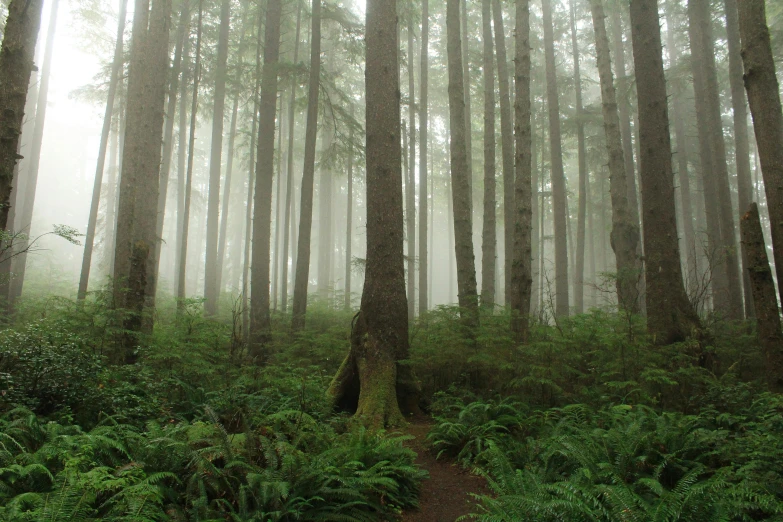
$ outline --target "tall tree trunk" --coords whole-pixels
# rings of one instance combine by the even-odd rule
[[[529,324],[532,278],[532,159],[531,96],[530,19],[528,0],[516,0],[515,102],[515,144],[516,166],[515,195],[514,253],[512,267],[510,303],[512,310],[511,328],[519,341],[525,343],[529,340]]]
[[[470,192],[470,208],[471,216],[474,207],[473,202],[474,195],[473,190],[474,183],[473,176],[472,122],[471,95],[471,85],[469,49],[469,45],[467,19],[467,0],[461,0],[461,26],[462,38],[460,48],[463,72],[463,78],[464,84],[463,88],[465,111],[465,138],[467,159],[468,177]]]
[[[284,213],[283,258],[281,289],[281,308],[283,312],[287,312],[288,298],[288,256],[293,229],[292,222],[292,202],[294,178],[294,137],[296,125],[294,108],[296,98],[297,78],[294,74],[291,80],[290,97],[288,107],[288,136],[287,151],[286,194]],[[293,63],[298,63],[299,44],[301,24],[302,1],[298,0],[297,5],[297,11]],[[295,266],[295,258],[292,266]]]
[[[185,307],[186,287],[186,276],[188,241],[190,214],[193,173],[194,154],[198,104],[198,94],[201,71],[201,46],[203,11],[203,0],[199,0],[194,72],[193,77],[193,92],[191,104],[190,125],[188,142],[187,165],[184,187],[182,222],[179,246],[179,255],[177,291],[177,306],[178,314],[182,313]]]
[[[235,93],[232,110],[226,164],[226,170],[223,188],[221,213],[220,214],[220,224],[218,240],[218,255],[219,264],[216,274],[217,279],[216,286],[219,295],[224,286],[223,281],[224,264],[226,251],[228,222],[230,210],[230,201],[235,151],[235,146],[237,130],[239,101],[239,93]],[[241,63],[238,67],[238,71],[241,71]],[[242,42],[239,47],[244,47]]]
[[[478,325],[478,310],[475,263],[472,236],[471,194],[470,173],[467,154],[465,100],[460,30],[459,0],[447,0],[448,82],[450,122],[450,155],[454,224],[455,250],[457,265],[458,300],[464,324],[470,329]]]
[[[121,340],[122,356],[127,364],[134,362],[139,341],[138,334],[143,330],[151,330],[152,321],[141,316],[151,304],[155,277],[156,217],[160,170],[165,98],[169,57],[169,37],[171,6],[171,0],[153,0],[150,10],[149,0],[136,0],[129,73],[126,132],[123,154],[123,166],[120,190],[114,281],[115,306],[126,311],[127,315]]]
[[[310,246],[312,226],[313,194],[315,159],[315,151],[317,132],[318,104],[320,71],[321,27],[320,15],[321,11],[321,0],[313,0],[311,42],[310,70],[305,144],[304,165],[301,186],[300,221],[294,286],[292,328],[295,331],[301,330],[305,324],[310,258]]]
[[[718,262],[725,273],[727,282],[726,293],[718,296],[724,312],[729,319],[740,321],[743,317],[742,290],[739,277],[739,266],[734,223],[723,130],[721,117],[720,92],[718,87],[714,53],[714,43],[709,0],[689,0],[688,9],[691,28],[691,45],[694,68],[700,68],[705,88],[697,98],[704,102],[707,121],[705,127],[700,127],[699,132],[707,133],[713,170],[712,175],[717,195],[718,205],[718,217],[720,224],[720,240],[718,252]]]
[[[557,316],[567,316],[569,312],[569,294],[567,232],[567,209],[566,190],[562,156],[561,131],[556,65],[554,51],[554,42],[551,0],[542,0],[543,14],[547,93],[549,113],[552,196],[554,216],[556,311]]]
[[[739,3],[739,22],[744,70],[744,81],[753,120],[755,134],[767,201],[779,295],[783,298],[783,226],[783,112],[781,108],[780,91],[771,47],[769,30],[766,19],[765,2],[761,0],[747,0]]]
[[[690,292],[695,290],[700,271],[697,263],[698,259],[693,221],[693,205],[691,199],[690,178],[688,166],[688,160],[689,154],[683,116],[685,112],[681,94],[672,93],[673,111],[672,117],[676,142],[677,171],[682,203],[681,208],[687,272],[686,284]],[[674,16],[672,12],[673,0],[666,0],[667,39],[667,50],[670,62],[670,68],[676,67],[679,62],[679,54],[674,35]]]
[[[83,300],[86,296],[90,272],[91,263],[103,176],[112,120],[120,69],[123,63],[123,36],[125,24],[127,0],[121,0],[114,54],[100,143],[94,184],[85,242],[79,285],[77,295],[77,300]]]
[[[34,64],[35,49],[41,22],[43,0],[11,0],[8,5],[8,10],[0,53],[0,139],[0,230],[6,230],[7,226],[14,170],[19,159],[19,146],[30,79]]]
[[[501,136],[503,182],[504,230],[504,262],[503,266],[504,278],[504,294],[508,304],[511,293],[511,268],[513,260],[513,235],[515,217],[514,212],[514,164],[513,125],[511,113],[510,93],[508,69],[502,7],[499,0],[492,0],[493,22],[495,34],[495,42],[497,57]]]
[[[642,187],[642,201],[646,268],[648,330],[657,344],[668,344],[684,340],[701,329],[700,321],[687,297],[683,283],[677,235],[666,87],[662,58],[662,49],[657,0],[633,0],[630,8],[634,62],[638,93],[640,136],[641,144],[640,167]]]
[[[605,25],[605,16],[601,0],[591,0],[591,7],[596,43],[597,65],[600,78],[607,151],[609,159],[610,191],[612,206],[612,219],[611,244],[616,258],[617,274],[616,285],[619,308],[632,313],[638,313],[640,309],[639,295],[637,285],[640,268],[637,256],[639,237],[639,231],[630,211],[627,196],[626,173],[615,87],[611,67],[609,43]]]
[[[230,22],[230,0],[222,0],[221,4],[214,92],[211,149],[210,158],[207,221],[207,239],[205,264],[204,309],[205,315],[212,316],[217,313],[219,296],[218,281],[218,260],[217,256],[219,220],[221,167],[222,160],[223,136],[227,72],[227,64]]]
[[[422,23],[421,34],[419,116],[420,134],[419,193],[419,248],[418,252],[419,270],[419,313],[421,314],[427,311],[430,304],[428,296],[432,282],[428,280],[429,254],[427,244],[428,235],[433,231],[428,231],[427,221],[429,200],[428,187],[428,113],[429,33],[429,0],[422,0]]]
[[[347,169],[347,189],[346,212],[345,267],[345,279],[344,306],[345,310],[351,310],[351,289],[353,225],[353,205],[354,201],[353,188],[353,155],[354,153],[353,146],[354,132],[352,126],[349,132],[348,166]],[[353,106],[351,106],[351,115],[353,115]]]
[[[491,0],[482,0],[482,17],[484,109],[484,185],[482,247],[482,271],[481,302],[482,306],[493,307],[495,302],[495,273],[497,248],[496,229],[496,221],[495,136],[495,118],[494,63],[492,31]]]
[[[742,239],[747,256],[746,270],[749,274],[757,318],[758,337],[762,348],[765,361],[764,368],[768,384],[773,391],[780,392],[783,388],[783,337],[775,285],[769,265],[757,204],[752,202],[747,212],[740,220]]]
[[[317,296],[328,304],[331,291],[331,256],[333,248],[332,235],[332,208],[333,174],[330,166],[322,166],[320,170],[320,177],[318,191],[318,209],[319,213],[318,228]],[[328,151],[333,145],[335,134],[332,126],[328,126],[323,134],[322,147],[322,153]]]
[[[539,176],[537,141],[535,136],[537,125],[537,115],[535,109],[535,97],[531,96],[531,113],[530,117],[531,133],[531,243],[531,295],[530,300],[529,315],[536,315],[535,309],[538,307],[538,297],[539,291],[537,286],[539,271],[539,260],[540,255],[543,251],[540,247],[540,241],[542,222],[539,208],[540,206],[541,192],[539,189],[540,184],[539,179],[543,177],[543,153],[542,156],[541,176]],[[510,247],[513,253],[513,242]]]
[[[272,299],[271,309],[277,311],[277,303],[279,276],[279,267],[281,258],[280,245],[280,233],[282,216],[281,213],[282,168],[282,155],[283,122],[283,97],[280,95],[278,111],[280,126],[277,138],[277,179],[275,185],[275,200],[274,223],[275,231],[273,247],[273,259],[271,283],[272,287],[271,293]],[[286,125],[291,125],[291,122],[286,122]]]
[[[178,271],[184,260],[180,256],[180,246],[182,242],[185,202],[185,184],[187,164],[188,138],[187,97],[187,92],[190,79],[190,29],[188,28],[183,55],[183,76],[180,82],[178,135],[177,182],[177,230],[175,246],[174,266],[175,282],[174,296],[179,296],[179,286]]]
[[[378,427],[398,425],[404,422],[400,407],[407,412],[416,411],[417,390],[409,366],[397,364],[408,357],[409,344],[403,249],[404,234],[400,146],[400,112],[396,15],[396,0],[369,0],[367,4],[366,39],[366,73],[365,77],[367,144],[367,261],[361,309],[353,324],[351,335],[351,350],[332,383],[328,393],[336,403],[351,401],[356,407],[356,416],[367,424]]]
[[[274,174],[275,142],[275,123],[278,82],[278,69],[280,38],[281,0],[269,0],[265,15],[264,67],[263,68],[259,108],[256,183],[253,207],[253,228],[251,281],[250,354],[263,360],[266,356],[265,350],[271,328],[270,319],[270,254],[272,187]]]
[[[576,29],[576,0],[570,0],[570,19],[576,100],[577,145],[578,149],[578,169],[579,173],[578,190],[579,195],[577,219],[577,229],[574,283],[574,302],[576,313],[582,313],[584,309],[584,276],[585,254],[585,242],[587,191],[587,160],[586,153],[581,78],[579,63],[579,50]]]
[[[729,76],[733,113],[733,123],[735,146],[735,163],[736,167],[739,215],[742,216],[744,210],[749,208],[752,198],[752,188],[750,158],[750,147],[749,143],[747,102],[743,82],[743,73],[737,4],[737,0],[724,0],[724,4],[726,17],[729,66]],[[753,299],[750,284],[750,278],[748,270],[743,270],[743,283],[745,306],[745,316],[754,317]],[[747,267],[745,247],[741,243],[742,266]]]
[[[415,222],[416,211],[415,206],[416,136],[415,118],[416,120],[415,103],[414,51],[414,40],[413,36],[414,30],[413,16],[410,16],[408,22],[407,37],[408,53],[407,68],[409,84],[408,89],[409,100],[408,109],[409,135],[410,139],[409,146],[409,161],[408,177],[406,181],[405,208],[406,213],[407,257],[407,294],[409,322],[412,322],[415,314],[415,259],[416,253]]]

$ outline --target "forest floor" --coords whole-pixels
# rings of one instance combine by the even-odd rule
[[[432,426],[432,420],[424,417],[412,419],[407,429],[407,433],[416,437],[405,444],[417,453],[416,463],[429,472],[430,477],[422,483],[418,510],[405,512],[402,518],[402,522],[452,522],[472,511],[471,506],[475,501],[470,494],[485,494],[489,492],[485,480],[462,469],[452,459],[442,458],[438,460],[427,444],[426,436]]]

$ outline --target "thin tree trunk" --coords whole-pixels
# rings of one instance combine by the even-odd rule
[[[320,74],[321,24],[320,16],[321,10],[321,0],[313,0],[312,15],[311,50],[307,118],[303,175],[301,185],[300,219],[294,287],[292,329],[296,331],[303,329],[305,325],[310,258],[310,246],[312,225],[314,172],[315,164],[315,152],[317,129],[319,85]]]
[[[190,37],[190,29],[188,28],[183,55],[183,76],[181,81],[179,98],[178,151],[177,205],[177,230],[175,248],[174,270],[175,276],[175,285],[174,296],[180,296],[178,272],[184,261],[181,257],[180,246],[182,242],[185,204],[185,183],[187,165],[188,147],[187,89],[190,79],[190,52],[191,48]]]
[[[733,124],[735,144],[735,161],[737,176],[737,183],[739,215],[742,216],[743,210],[749,208],[752,198],[752,185],[751,176],[747,102],[743,82],[743,73],[737,4],[737,0],[724,0],[726,18],[729,66],[729,76],[733,113]],[[743,283],[745,306],[745,316],[750,317],[755,317],[750,279],[748,270],[743,270]],[[742,266],[747,267],[745,247],[741,243]]]
[[[296,76],[292,76],[290,96],[288,107],[288,120],[289,124],[288,131],[287,158],[286,189],[284,216],[283,258],[281,289],[281,308],[283,312],[287,312],[288,298],[288,256],[290,245],[295,244],[290,239],[295,236],[292,221],[292,211],[294,176],[294,137],[296,124],[294,111],[295,107],[297,80]],[[298,64],[299,41],[300,37],[302,4],[301,0],[297,4],[297,12],[293,62]],[[293,262],[292,266],[296,266],[295,256],[293,256]]]
[[[657,0],[633,0],[630,8],[634,60],[639,106],[640,141],[646,145],[641,147],[640,166],[643,200],[642,204],[646,261],[647,304],[648,330],[656,344],[668,344],[681,341],[701,330],[700,321],[687,297],[683,284],[676,225],[673,178],[666,89],[662,58],[662,49]]]
[[[88,285],[98,212],[100,201],[100,196],[107,149],[110,136],[111,125],[120,70],[123,63],[123,36],[125,24],[127,0],[121,0],[118,21],[118,26],[112,67],[100,143],[94,184],[85,242],[79,285],[77,293],[77,300],[85,299]]]
[[[554,42],[551,0],[542,0],[545,48],[547,87],[547,93],[549,112],[552,195],[554,218],[556,308],[557,316],[567,316],[569,312],[569,292],[567,236],[567,212],[566,189],[562,155],[560,116],[556,67],[554,51]]]
[[[216,284],[218,295],[222,292],[223,286],[223,279],[224,263],[226,250],[228,221],[230,210],[230,200],[234,161],[238,114],[239,95],[237,92],[234,97],[230,126],[228,148],[226,162],[226,170],[223,188],[222,206],[220,216],[220,224],[218,240],[218,255],[219,265],[217,269],[216,276],[217,280]],[[241,70],[241,63],[238,67],[238,71]]]
[[[3,116],[0,122],[0,230],[6,230],[7,226],[14,171],[19,159],[19,147],[30,80],[34,64],[35,49],[41,22],[43,0],[11,0],[8,5],[8,10],[0,53],[0,112]]]
[[[407,293],[409,324],[414,320],[416,303],[415,294],[415,258],[416,254],[415,219],[416,215],[415,200],[416,143],[416,131],[415,122],[416,118],[415,103],[414,51],[414,30],[413,15],[408,20],[407,38],[408,52],[408,77],[409,83],[408,88],[409,102],[408,106],[409,138],[409,162],[408,177],[406,183],[405,208],[406,212],[407,258]]]
[[[328,305],[331,292],[331,255],[333,247],[332,240],[332,206],[333,174],[330,166],[322,166],[320,170],[320,177],[318,189],[318,234],[317,293],[318,297]],[[322,153],[328,151],[333,145],[335,134],[332,126],[328,126],[323,134],[322,147]]]
[[[470,208],[471,216],[474,207],[473,202],[474,195],[473,190],[473,182],[472,131],[471,86],[468,31],[467,20],[467,0],[460,0],[462,13],[461,18],[461,29],[462,37],[460,49],[462,62],[464,87],[463,85],[465,111],[465,137],[468,171],[468,178],[470,190]]]
[[[447,229],[446,234],[448,238],[448,247],[446,253],[446,258],[448,261],[448,304],[453,305],[456,301],[454,284],[455,280],[454,272],[456,260],[452,257],[451,253],[455,251],[454,245],[455,233],[455,224],[453,208],[453,196],[452,177],[447,175],[446,177],[447,221]]]
[[[429,0],[422,0],[422,9],[420,85],[419,114],[420,133],[419,198],[419,252],[418,256],[419,266],[419,313],[421,314],[427,311],[430,305],[429,295],[431,288],[431,277],[428,282],[429,255],[432,251],[427,249],[427,237],[433,232],[428,230],[427,221],[429,198],[427,183],[428,183],[428,113],[429,33]]]
[[[640,269],[637,256],[639,237],[639,231],[630,211],[627,196],[626,172],[621,137],[620,122],[612,73],[608,38],[605,25],[605,16],[601,0],[591,0],[591,7],[596,43],[597,65],[600,78],[607,151],[609,159],[610,191],[612,206],[612,221],[611,242],[612,248],[615,253],[617,270],[616,286],[619,308],[632,313],[638,313],[640,309],[639,295],[637,285]]]
[[[515,204],[516,216],[514,228],[514,252],[512,268],[510,304],[512,309],[511,328],[518,340],[523,343],[527,343],[529,339],[529,324],[532,278],[532,157],[531,96],[530,20],[528,0],[516,0],[515,105],[515,151],[516,159]]]
[[[536,310],[538,307],[538,301],[539,289],[537,285],[539,272],[539,257],[543,251],[540,246],[541,226],[540,208],[541,191],[539,188],[539,173],[537,140],[535,135],[537,126],[537,114],[535,111],[535,99],[534,95],[531,100],[531,186],[531,287],[530,308],[529,315],[536,315]],[[543,156],[542,159],[542,165],[540,171],[543,176]],[[513,242],[509,248],[513,252]]]
[[[587,165],[581,79],[579,63],[579,50],[576,29],[576,0],[570,0],[570,19],[574,72],[574,79],[576,98],[576,115],[579,181],[578,186],[579,198],[578,202],[577,225],[576,252],[574,282],[574,302],[576,313],[582,313],[584,309],[584,276],[585,254],[585,240],[587,192]]]
[[[193,79],[193,92],[191,106],[190,125],[188,143],[187,165],[186,178],[184,186],[184,206],[182,216],[182,224],[179,247],[179,256],[177,292],[177,308],[178,314],[184,313],[186,292],[186,272],[191,199],[193,175],[193,167],[198,104],[198,94],[201,71],[201,45],[203,10],[203,0],[199,0],[199,6]]]
[[[757,333],[762,348],[765,361],[764,367],[767,383],[773,391],[780,392],[783,387],[783,335],[781,331],[780,315],[774,281],[770,268],[762,229],[757,204],[752,202],[747,212],[740,220],[742,239],[747,256],[746,270],[750,278],[753,297],[757,314]]]
[[[482,0],[483,77],[484,97],[484,188],[483,211],[481,304],[491,309],[494,305],[496,296],[495,283],[495,273],[497,250],[496,225],[496,209],[495,120],[494,61],[492,31],[491,0]]]
[[[264,361],[271,327],[270,318],[270,254],[272,187],[274,175],[275,123],[278,82],[278,70],[280,39],[281,0],[268,0],[265,16],[264,67],[263,68],[259,108],[256,183],[253,206],[253,231],[252,250],[250,324],[250,354]]]
[[[345,279],[344,306],[345,310],[351,310],[351,276],[353,228],[353,166],[354,154],[353,146],[354,132],[352,126],[349,132],[348,166],[347,169],[347,189],[346,212],[346,228],[345,251]],[[353,117],[353,106],[351,106],[351,114]]]
[[[220,12],[220,23],[218,39],[213,106],[212,132],[209,174],[208,205],[207,209],[206,252],[205,262],[204,311],[206,316],[213,316],[217,313],[219,296],[218,281],[218,260],[217,256],[218,244],[221,166],[222,160],[223,136],[227,72],[227,63],[230,25],[230,0],[222,0]]]
[[[273,248],[272,285],[271,295],[272,297],[271,309],[277,311],[278,284],[279,282],[279,267],[281,259],[280,244],[280,233],[282,216],[281,214],[282,168],[282,150],[283,126],[282,122],[283,114],[283,97],[279,97],[279,107],[278,112],[279,116],[280,126],[277,138],[277,177],[276,181],[275,198],[274,224],[275,230]],[[290,121],[285,125],[291,125]]]

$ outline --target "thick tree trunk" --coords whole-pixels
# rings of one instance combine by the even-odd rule
[[[637,284],[641,270],[637,256],[639,237],[639,231],[630,211],[627,196],[626,173],[615,87],[612,72],[608,38],[605,25],[605,16],[601,0],[591,0],[591,8],[596,41],[597,66],[600,78],[607,149],[609,159],[610,191],[612,206],[612,220],[611,243],[616,258],[617,274],[616,285],[619,308],[632,313],[638,313],[640,309],[639,294]]]
[[[639,118],[641,147],[640,166],[643,199],[642,204],[646,263],[648,331],[657,344],[668,344],[684,340],[701,329],[700,321],[687,297],[683,283],[677,235],[667,101],[657,0],[635,0],[630,4],[633,50],[639,105]]]
[[[8,5],[8,10],[0,53],[0,139],[0,230],[6,230],[10,205],[10,198],[15,167],[19,159],[19,146],[30,79],[34,64],[35,49],[41,22],[43,0],[12,0]]]
[[[410,413],[416,410],[417,390],[409,366],[397,364],[408,357],[408,328],[403,249],[403,200],[401,176],[400,113],[396,15],[396,0],[371,0],[367,2],[365,87],[366,91],[367,225],[367,260],[361,310],[353,322],[351,337],[351,351],[331,385],[328,394],[337,404],[351,402],[356,406],[356,416],[365,423],[375,427],[394,426],[405,422],[400,409]]]
[[[127,316],[121,341],[124,362],[134,363],[139,340],[137,334],[143,329],[151,329],[152,320],[142,318],[153,297],[150,292],[155,280],[156,217],[163,131],[164,109],[169,58],[170,0],[153,0],[150,10],[149,0],[136,0],[129,73],[126,131],[124,147],[115,259],[115,306],[126,310]]]
[[[525,343],[529,340],[529,324],[532,278],[532,237],[532,163],[531,92],[530,23],[529,0],[516,0],[515,103],[515,152],[516,166],[515,197],[514,252],[512,266],[510,303],[512,311],[511,328],[518,341]]]
[[[496,150],[495,137],[495,102],[494,61],[492,31],[491,0],[482,0],[483,79],[484,95],[484,181],[483,218],[482,245],[482,268],[481,305],[491,308],[495,305],[495,273],[497,248],[496,227],[496,177],[495,154]]]
[[[422,0],[422,25],[421,32],[419,116],[420,131],[419,198],[419,248],[418,252],[419,270],[419,313],[422,314],[428,310],[430,304],[428,296],[432,282],[428,280],[429,255],[427,241],[429,232],[427,220],[429,200],[428,185],[428,92],[429,54],[428,50],[429,40],[429,9],[428,0]]]
[[[722,303],[721,310],[729,319],[738,320],[743,318],[742,292],[739,276],[739,267],[730,189],[721,115],[720,98],[715,62],[710,7],[708,0],[689,0],[688,7],[691,35],[691,46],[695,77],[697,67],[704,84],[704,90],[698,90],[697,103],[701,100],[704,105],[706,120],[705,126],[699,128],[699,133],[706,133],[709,143],[712,171],[712,178],[717,196],[720,231],[719,247],[717,251],[719,269],[725,273],[727,285],[725,294],[719,294],[716,303]]]
[[[737,4],[737,0],[724,0],[724,5],[726,17],[729,66],[729,76],[733,113],[733,123],[735,146],[735,161],[737,177],[738,205],[740,218],[745,208],[749,208],[752,201],[752,183],[751,176],[747,102],[743,82],[743,73]],[[754,317],[754,312],[752,295],[748,270],[743,270],[743,283],[746,317]],[[747,267],[745,248],[741,243],[742,266]]]
[[[574,282],[574,302],[576,313],[582,313],[584,309],[584,276],[585,254],[585,242],[587,191],[587,164],[581,81],[579,62],[579,50],[576,29],[576,0],[570,0],[570,18],[576,101],[578,164],[579,177],[578,188],[579,194],[577,220],[576,252]]]
[[[283,261],[281,280],[281,308],[283,312],[287,312],[288,302],[288,256],[293,234],[292,217],[292,202],[294,178],[294,135],[296,126],[295,115],[295,107],[297,79],[294,75],[291,81],[291,88],[288,109],[288,127],[286,189],[284,217],[283,250],[282,249]],[[297,2],[297,12],[294,48],[293,63],[298,63],[299,44],[301,23],[302,0]],[[296,264],[294,255],[292,267]]]
[[[312,21],[310,67],[306,131],[305,138],[304,166],[301,187],[300,218],[295,277],[294,284],[292,328],[295,332],[304,328],[307,303],[310,257],[310,247],[312,228],[313,194],[318,111],[319,96],[321,33],[321,0],[313,0],[311,17]]]
[[[475,262],[472,237],[471,190],[469,179],[468,154],[467,155],[465,100],[460,30],[459,0],[447,0],[448,83],[450,122],[450,154],[454,225],[455,250],[457,265],[458,300],[464,324],[470,329],[477,326],[479,321]]]
[[[757,318],[757,329],[765,360],[765,373],[768,384],[773,391],[780,392],[783,388],[783,334],[781,334],[781,322],[775,285],[769,265],[766,248],[757,205],[753,202],[740,222],[741,227],[742,239],[747,257],[746,270],[749,274]]]
[[[409,145],[409,161],[408,177],[406,181],[406,200],[405,207],[406,211],[407,259],[407,293],[409,322],[412,322],[415,315],[415,261],[416,253],[415,220],[416,215],[415,200],[416,145],[416,129],[415,124],[416,116],[415,107],[414,42],[413,34],[414,30],[413,16],[408,21],[407,39],[408,49],[408,78],[409,82],[408,89],[409,101],[408,108],[409,136],[410,140]]]
[[[462,38],[460,48],[463,73],[463,93],[465,109],[465,137],[469,186],[470,188],[470,208],[471,216],[474,207],[473,200],[475,195],[473,189],[474,185],[473,174],[472,122],[470,61],[469,52],[470,42],[468,38],[467,11],[467,0],[460,0],[461,12],[461,32]]]
[[[201,71],[201,46],[203,11],[203,0],[199,0],[199,7],[197,28],[194,71],[193,76],[193,92],[191,104],[190,125],[188,142],[187,165],[184,188],[182,223],[179,246],[179,260],[177,278],[177,307],[178,315],[182,313],[185,307],[186,287],[186,276],[188,241],[193,173],[194,154],[198,104],[198,94]]]
[[[220,23],[218,39],[212,121],[212,133],[210,157],[206,241],[204,304],[205,315],[212,316],[217,313],[219,296],[218,281],[218,260],[217,256],[218,242],[220,195],[220,186],[222,154],[227,72],[227,63],[230,25],[230,0],[222,0],[220,12]]]
[[[562,155],[561,130],[556,65],[555,58],[551,0],[542,0],[543,10],[544,38],[546,69],[546,79],[549,116],[552,196],[554,217],[556,312],[557,316],[567,316],[569,312],[569,292],[567,236],[567,210],[566,189]]]
[[[77,300],[83,300],[86,296],[88,285],[100,198],[103,176],[110,133],[116,94],[119,78],[120,69],[123,63],[123,36],[125,24],[127,0],[121,0],[114,54],[100,143],[87,230],[79,284],[77,295]]]
[[[513,123],[511,113],[509,78],[502,8],[499,0],[492,0],[493,22],[495,34],[495,42],[497,57],[501,136],[503,182],[504,232],[504,262],[503,266],[504,278],[504,292],[506,303],[509,303],[509,297],[511,293],[511,268],[513,261],[513,235],[515,217],[514,212],[514,166]]]
[[[744,68],[744,81],[752,116],[767,201],[779,295],[783,298],[783,225],[783,112],[781,108],[780,91],[771,47],[769,30],[766,19],[765,4],[764,0],[743,0],[739,5],[739,22]]]

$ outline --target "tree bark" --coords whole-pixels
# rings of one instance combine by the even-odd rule
[[[482,247],[482,268],[481,305],[491,308],[495,305],[495,273],[497,248],[496,227],[496,203],[495,154],[496,150],[495,137],[495,102],[494,61],[492,31],[491,0],[482,0],[483,79],[484,95],[484,185]]]
[[[416,117],[415,104],[414,45],[414,29],[413,16],[411,15],[408,21],[407,39],[408,49],[408,77],[409,83],[408,88],[409,102],[408,106],[409,138],[409,156],[410,160],[406,185],[406,199],[405,208],[406,212],[407,258],[407,293],[409,322],[413,321],[415,314],[415,306],[416,302],[415,295],[416,240],[415,233],[415,219],[416,215],[415,200],[416,145],[416,128],[415,123]]]
[[[605,16],[601,0],[591,0],[591,8],[596,41],[597,66],[600,79],[607,150],[609,159],[610,191],[612,207],[612,228],[610,236],[612,249],[615,253],[617,270],[616,286],[619,308],[637,314],[640,310],[639,294],[637,283],[640,273],[640,268],[637,255],[639,236],[639,231],[632,217],[628,202],[625,163],[621,137],[620,122],[611,64],[609,45],[605,24]]]
[[[18,152],[30,79],[34,64],[35,49],[41,22],[43,0],[12,0],[8,5],[8,10],[0,53],[0,131],[0,230],[6,230],[7,226],[14,170],[20,157]]]
[[[460,30],[459,0],[447,0],[448,82],[450,122],[450,154],[454,223],[455,250],[457,265],[458,300],[464,325],[470,330],[479,325],[475,263],[472,236],[471,194],[470,173],[467,154],[465,100]]]
[[[573,61],[574,65],[574,78],[576,102],[576,113],[578,160],[578,169],[579,175],[578,188],[579,198],[578,202],[577,223],[576,253],[574,281],[574,304],[576,313],[582,313],[584,309],[584,286],[585,242],[586,219],[587,165],[583,108],[581,78],[579,60],[579,50],[576,29],[576,0],[570,0],[570,19]]]
[[[188,142],[187,165],[186,177],[184,185],[183,212],[179,246],[179,255],[177,293],[177,310],[179,315],[185,310],[186,284],[186,275],[188,240],[193,173],[194,154],[198,104],[198,94],[201,71],[201,45],[203,14],[203,0],[199,0],[194,72],[193,77],[193,92],[191,104],[190,125]]]
[[[528,0],[516,0],[515,103],[515,150],[516,166],[515,197],[514,252],[512,266],[510,303],[512,311],[511,328],[519,342],[526,343],[529,339],[529,324],[532,278],[532,153],[531,100],[530,16]]]
[[[230,22],[230,0],[222,0],[220,12],[220,23],[218,39],[214,94],[213,102],[211,152],[210,156],[207,219],[207,234],[205,265],[204,308],[205,315],[213,316],[217,313],[219,296],[218,281],[218,261],[217,257],[219,221],[221,167],[222,158],[227,71],[227,64]]]
[[[687,297],[683,284],[677,235],[667,101],[657,0],[633,0],[630,10],[634,61],[639,107],[640,143],[645,144],[640,149],[640,167],[642,187],[642,201],[646,268],[648,330],[656,344],[667,344],[682,341],[701,329],[700,321]]]
[[[100,143],[87,230],[79,284],[77,295],[78,300],[85,299],[88,286],[98,213],[103,176],[114,108],[120,69],[123,64],[123,36],[125,24],[127,0],[121,0],[113,61],[109,84],[109,88],[106,105]]]
[[[428,279],[429,256],[427,240],[429,234],[427,221],[429,200],[428,185],[428,92],[429,54],[428,50],[429,40],[429,0],[422,0],[422,25],[421,32],[419,116],[420,131],[419,200],[419,248],[418,252],[419,270],[419,313],[422,314],[428,310],[430,303],[428,297],[431,283]]]
[[[767,383],[773,391],[780,392],[783,388],[783,334],[781,334],[781,321],[774,281],[768,260],[757,204],[752,202],[749,209],[740,221],[743,242],[747,256],[746,270],[749,274],[757,318],[757,333],[763,352],[765,362],[764,366]]]
[[[467,161],[467,168],[470,191],[470,208],[471,216],[474,207],[473,202],[474,195],[473,188],[474,184],[472,167],[473,167],[472,129],[471,88],[469,45],[467,19],[467,0],[461,0],[461,30],[462,38],[460,48],[464,83],[463,88],[465,123],[465,137]]]
[[[235,151],[236,136],[237,132],[239,100],[239,95],[237,92],[234,97],[230,126],[226,165],[226,170],[223,188],[222,199],[222,204],[220,216],[220,225],[218,239],[218,255],[219,265],[216,272],[217,283],[218,296],[224,287],[223,280],[223,276],[226,251],[228,222],[230,210],[230,201]],[[238,67],[238,71],[241,71],[241,63]],[[240,48],[244,47],[241,42]]]
[[[404,421],[400,407],[407,412],[415,412],[418,393],[409,366],[397,364],[408,357],[408,328],[403,249],[403,199],[401,178],[400,113],[396,15],[396,0],[369,0],[367,4],[365,89],[366,93],[367,223],[367,261],[361,309],[354,321],[351,334],[351,351],[331,385],[328,394],[335,403],[345,403],[351,389],[357,417],[365,423],[377,427],[401,425]]]
[[[764,0],[743,0],[739,5],[739,25],[742,47],[741,51],[744,67],[744,81],[752,116],[767,201],[779,296],[783,297],[783,225],[783,113],[781,109],[780,92],[770,40],[770,36],[766,18],[765,5]]]
[[[554,219],[556,314],[561,317],[569,315],[569,294],[567,232],[567,212],[566,189],[562,155],[561,132],[556,66],[555,61],[551,0],[542,0],[543,10],[544,38],[546,69],[546,78],[550,132],[550,147],[552,194]]]
[[[303,175],[301,185],[300,219],[292,311],[292,330],[298,331],[304,328],[307,303],[310,257],[310,245],[312,228],[313,194],[315,159],[315,151],[317,131],[319,84],[320,76],[321,22],[320,18],[321,8],[321,0],[313,0],[311,17],[312,21],[310,67],[304,161]]]
[[[272,186],[274,175],[275,121],[278,84],[278,67],[280,40],[281,0],[268,0],[265,16],[264,66],[263,68],[259,108],[256,183],[253,207],[253,234],[252,247],[250,325],[250,355],[264,361],[266,357],[266,347],[271,329],[270,316],[270,257]]]
[[[153,0],[150,10],[149,0],[137,0],[134,15],[129,74],[126,131],[123,153],[123,163],[118,214],[117,242],[115,252],[115,306],[127,311],[121,345],[125,364],[134,362],[139,341],[138,334],[143,330],[151,330],[151,319],[142,317],[151,304],[155,278],[156,218],[163,132],[164,108],[169,60],[169,37],[171,0]]]
[[[346,212],[345,267],[345,279],[344,306],[345,310],[350,310],[352,297],[351,293],[352,255],[353,229],[353,205],[354,201],[353,188],[353,171],[354,151],[353,146],[354,132],[352,126],[349,132],[348,166],[347,167],[347,189]],[[353,106],[351,106],[351,114],[353,117]]]
[[[182,241],[183,219],[185,204],[185,182],[187,165],[188,137],[187,98],[187,92],[190,79],[190,52],[191,48],[190,37],[190,28],[188,27],[183,54],[183,76],[180,83],[179,106],[177,165],[178,176],[177,181],[177,231],[175,245],[174,267],[175,283],[174,295],[179,297],[179,286],[178,271],[183,261],[180,257],[181,252],[179,247]]]

